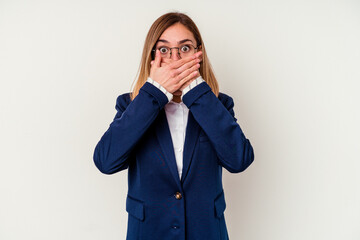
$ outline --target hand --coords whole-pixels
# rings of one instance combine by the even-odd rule
[[[165,64],[169,64],[175,61],[172,59],[162,58],[161,63],[161,67],[167,65]],[[196,57],[200,60],[199,63],[202,62],[202,53]],[[153,59],[151,62],[151,66],[154,62],[154,61]]]
[[[168,92],[173,93],[178,90],[186,87],[183,86],[191,83],[191,81],[199,75],[200,59],[199,59],[203,52],[198,52],[191,56],[175,61],[167,59],[162,59],[159,50],[156,50],[155,60],[151,62],[150,77],[155,81],[162,85]]]
[[[200,72],[199,71],[197,75],[192,78],[181,86],[181,87],[178,89],[182,92],[187,86],[191,84],[191,82],[200,76]],[[176,60],[171,59],[163,58],[162,57],[161,66],[167,66],[165,65],[170,64],[174,62]],[[201,63],[202,59],[202,54],[200,55],[198,55],[198,59],[199,59]],[[155,62],[153,61],[155,60],[151,61],[151,65]]]
[[[199,70],[197,74],[182,85],[178,90],[183,91],[187,86],[191,84],[191,82],[200,76]],[[162,58],[160,63],[161,67],[165,66],[174,62],[175,60],[172,59]],[[200,63],[202,60],[202,52],[196,55]],[[156,60],[154,60],[152,60],[151,63],[152,66],[155,61]]]
[[[183,84],[179,89],[181,92],[189,85],[191,84],[191,82],[198,78],[200,76],[200,72],[198,71],[197,70],[197,74],[188,81]]]

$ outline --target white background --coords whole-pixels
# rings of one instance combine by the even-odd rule
[[[255,149],[255,161],[244,173],[236,174],[224,173],[224,185],[227,207],[225,214],[231,240],[319,240],[360,239],[360,139],[360,83],[360,2],[355,0],[233,1],[176,1],[90,1],[80,0],[32,1],[0,0],[0,104],[1,110],[0,141],[0,239],[62,240],[66,239],[111,240],[125,239],[127,215],[124,207],[127,190],[127,171],[108,176],[96,170],[92,157],[95,146],[116,114],[115,103],[117,96],[130,90],[137,73],[144,40],[151,24],[161,15],[172,10],[185,11],[195,22],[201,31],[209,57],[220,85],[220,91],[233,97],[238,122]]]

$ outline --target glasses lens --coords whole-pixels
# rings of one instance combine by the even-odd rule
[[[171,55],[174,54],[180,54],[180,58],[184,58],[189,56],[195,53],[195,48],[193,45],[189,44],[185,44],[178,47],[168,48],[170,47],[165,46],[159,47],[158,50],[159,50],[162,57],[165,58],[171,58]]]
[[[167,47],[160,47],[158,48],[162,57],[167,58],[170,56],[170,52],[171,50]]]
[[[185,44],[181,46],[180,45],[179,50],[181,58],[184,58],[189,56],[193,54],[194,54],[195,50],[194,46],[193,46],[189,44]]]

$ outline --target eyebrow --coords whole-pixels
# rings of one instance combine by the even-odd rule
[[[193,42],[192,40],[188,39],[184,39],[180,41],[178,41],[178,44],[181,44],[188,41]],[[158,42],[170,43],[169,42],[169,41],[163,39],[159,39]]]

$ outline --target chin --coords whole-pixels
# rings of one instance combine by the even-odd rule
[[[173,95],[180,96],[181,96],[182,92],[183,91],[178,90],[174,92]]]

